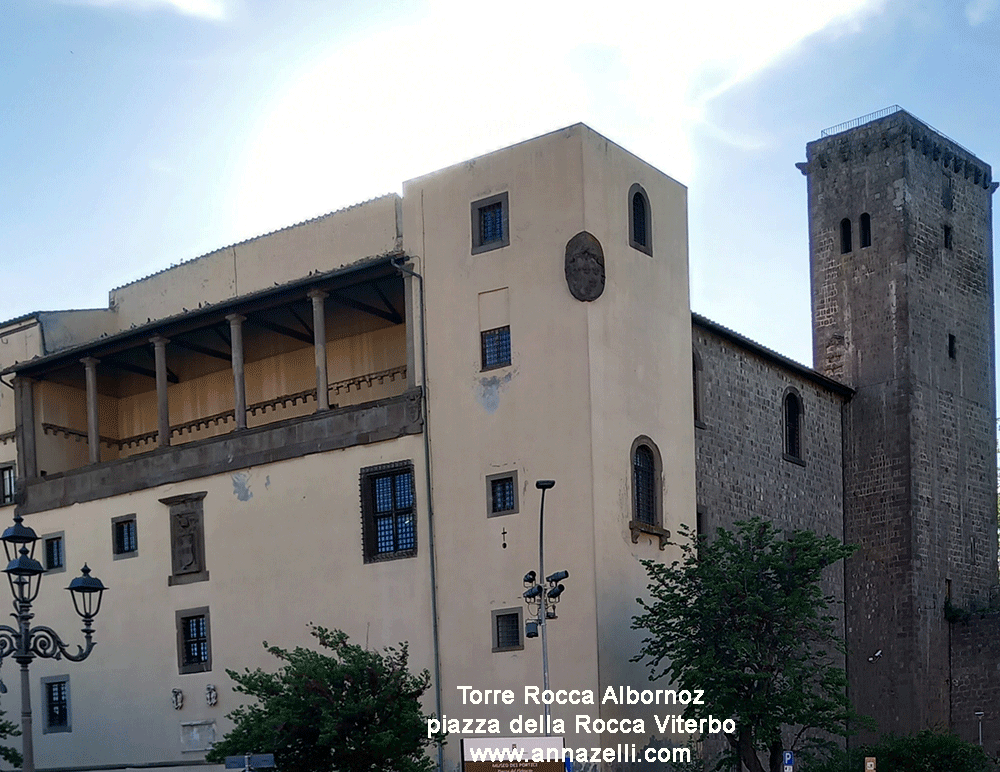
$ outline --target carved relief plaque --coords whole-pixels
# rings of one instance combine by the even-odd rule
[[[567,242],[565,257],[565,274],[568,287],[572,295],[580,301],[594,301],[603,293],[605,285],[605,265],[603,249],[598,239],[587,231],[581,231]]]
[[[168,584],[172,585],[207,580],[209,576],[205,562],[204,549],[203,506],[205,491],[161,499],[161,503],[166,504],[169,508],[171,544],[172,574],[168,579]]]

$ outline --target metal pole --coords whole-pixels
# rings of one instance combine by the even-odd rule
[[[32,718],[30,699],[30,682],[28,661],[21,661],[21,695],[22,713],[21,717],[22,733],[22,745],[23,757],[22,772],[35,772],[33,751]]]
[[[19,636],[15,659],[19,662],[21,670],[21,710],[22,748],[23,761],[22,766],[22,772],[35,772],[33,748],[32,717],[30,694],[30,685],[29,664],[33,657],[29,649],[30,639],[30,621],[32,617],[29,605],[22,600],[17,603]],[[18,592],[27,592],[26,587],[20,586]],[[19,581],[23,580],[22,576]]]
[[[539,604],[539,622],[541,630],[542,655],[543,663],[543,689],[549,691],[549,675],[547,641],[547,627],[546,623],[547,611],[547,595],[543,584],[545,575],[544,570],[544,505],[545,491],[555,485],[554,481],[548,480],[538,480],[535,486],[542,490],[541,497],[539,523],[539,573],[538,582],[543,587]],[[545,736],[550,736],[550,705],[547,701],[544,706],[545,726]]]

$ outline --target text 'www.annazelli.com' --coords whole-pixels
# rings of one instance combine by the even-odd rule
[[[649,747],[638,749],[635,744],[620,744],[615,747],[569,748],[494,748],[482,747],[469,749],[470,760],[474,762],[520,762],[571,761],[579,763],[592,762],[620,763],[645,761],[649,763],[660,762],[691,762],[691,749],[685,747],[663,748]]]

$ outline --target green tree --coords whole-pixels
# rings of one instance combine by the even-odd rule
[[[235,691],[255,698],[256,703],[239,707],[227,716],[236,726],[207,754],[207,761],[222,762],[226,756],[248,753],[274,753],[277,767],[302,772],[378,772],[389,769],[399,772],[427,772],[435,766],[424,750],[444,738],[428,739],[427,722],[419,700],[431,683],[426,669],[416,676],[409,672],[407,645],[374,652],[349,643],[346,633],[311,625],[311,633],[328,653],[300,647],[290,651],[263,643],[266,649],[285,664],[274,674],[262,670],[226,671],[235,683]]]
[[[5,711],[0,711],[0,740],[5,740],[10,737],[17,737],[22,735],[21,731],[16,724],[2,717],[5,715]],[[23,760],[20,752],[12,748],[5,746],[0,746],[0,758],[9,763],[14,767],[20,767]]]
[[[878,772],[996,772],[1000,767],[997,761],[991,760],[980,746],[964,741],[952,734],[940,731],[924,730],[915,735],[902,737],[890,736],[875,744],[853,749],[848,753],[837,753],[837,758],[815,768],[813,772],[852,772],[863,769],[865,757],[876,757]]]
[[[786,538],[763,520],[756,518],[737,524],[732,532],[721,529],[713,540],[696,539],[682,526],[682,559],[669,564],[643,561],[649,576],[649,602],[638,600],[643,612],[633,618],[633,628],[647,631],[641,654],[634,661],[647,661],[653,679],[667,677],[681,689],[704,689],[704,705],[687,705],[685,718],[733,718],[737,731],[726,735],[727,749],[716,768],[739,761],[752,772],[780,771],[783,729],[795,733],[788,748],[805,757],[824,757],[837,747],[829,735],[843,735],[848,722],[861,719],[851,709],[846,696],[846,673],[834,663],[834,654],[844,652],[843,642],[836,635],[821,584],[823,570],[853,552],[832,536],[822,538],[808,531],[797,531]],[[768,763],[761,764],[760,753],[764,753]]]

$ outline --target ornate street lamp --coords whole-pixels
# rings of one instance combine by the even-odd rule
[[[90,568],[85,563],[81,576],[72,580],[69,587],[76,611],[84,622],[85,647],[79,645],[75,654],[71,652],[55,631],[46,626],[30,625],[34,616],[30,608],[38,593],[44,568],[33,556],[38,538],[33,529],[23,525],[21,514],[15,514],[13,525],[0,536],[8,559],[7,574],[13,598],[17,628],[0,624],[0,660],[11,655],[21,668],[22,732],[23,754],[22,772],[35,772],[33,749],[29,667],[34,658],[65,659],[76,662],[86,659],[94,648],[92,624],[99,610],[105,587],[99,579],[90,576]]]

